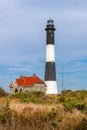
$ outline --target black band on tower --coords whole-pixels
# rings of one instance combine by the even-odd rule
[[[50,30],[48,32],[47,30],[46,42],[47,45],[50,44],[54,45],[54,32]]]
[[[55,62],[46,62],[45,69],[45,81],[56,81],[56,77],[55,66]]]

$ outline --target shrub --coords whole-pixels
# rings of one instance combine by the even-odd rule
[[[10,103],[8,99],[7,101],[4,108],[3,107],[0,113],[0,122],[5,123],[7,118],[10,114],[10,110],[9,107]]]
[[[73,106],[72,102],[67,102],[63,103],[63,105],[69,112],[69,110],[73,110],[74,108],[74,104]]]
[[[48,113],[51,118],[53,117],[54,119],[57,113],[55,109],[56,108],[52,108],[49,112],[50,113]]]
[[[78,92],[68,92],[64,95],[61,95],[58,100],[59,100],[59,101],[66,109],[67,110],[72,110],[76,108],[77,109],[82,111],[86,110],[85,111],[87,110],[85,100],[83,100],[82,96],[84,93],[87,94],[86,92],[82,91],[80,92],[82,93]],[[87,95],[83,96],[86,97],[86,96]],[[84,99],[85,99],[85,98],[84,97]]]
[[[52,125],[55,129],[58,125],[54,120],[52,123]]]
[[[65,99],[62,95],[62,97],[60,97],[59,101],[62,103],[66,102],[65,101]]]
[[[86,108],[86,104],[83,102],[79,102],[75,104],[75,107],[79,110],[85,110]]]
[[[38,103],[36,104],[41,103],[43,103],[43,99],[41,99],[45,94],[41,92],[30,92],[32,93],[28,92],[22,92],[24,93],[20,93],[13,95],[10,96],[11,100],[13,98],[17,98],[23,103],[28,103],[32,102],[33,103]]]
[[[7,96],[8,94],[1,86],[0,89],[0,97]]]

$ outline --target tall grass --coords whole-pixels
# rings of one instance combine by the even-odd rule
[[[75,92],[64,92],[63,94],[59,95],[46,95],[39,93],[40,94],[28,93],[23,93],[15,95],[10,96],[7,100],[1,108],[0,111],[0,130],[42,130],[87,130],[87,111],[86,113],[87,105],[86,107],[87,92],[85,91],[77,91]],[[3,99],[2,101],[4,101]]]

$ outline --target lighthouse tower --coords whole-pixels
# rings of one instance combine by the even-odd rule
[[[44,79],[47,86],[47,92],[45,93],[50,94],[57,94],[58,92],[57,86],[56,75],[55,59],[55,48],[54,37],[54,33],[55,29],[53,19],[52,21],[51,19],[47,21],[47,25],[45,31],[46,29],[46,57],[45,72],[45,79]]]

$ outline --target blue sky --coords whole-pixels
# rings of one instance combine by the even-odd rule
[[[29,75],[29,76],[35,73],[42,79],[44,79],[45,64],[46,40],[46,31],[45,33],[46,22],[49,18],[53,18],[56,29],[55,34],[56,58],[56,62],[57,80],[59,92],[61,90],[62,86],[61,87],[62,77],[62,66],[63,64],[64,72],[64,88],[67,89],[77,90],[78,89],[87,89],[87,78],[86,80],[87,74],[87,0],[41,0],[0,0],[0,86],[4,88],[5,90],[9,91],[9,85],[13,80],[21,75]]]

